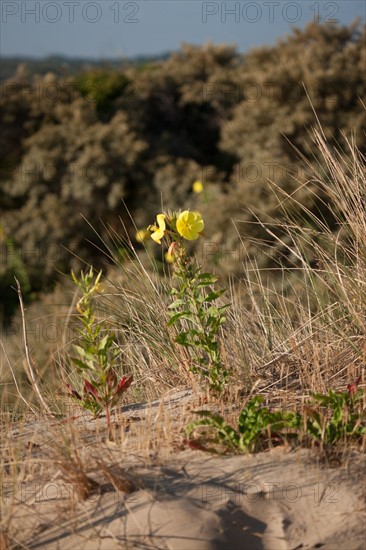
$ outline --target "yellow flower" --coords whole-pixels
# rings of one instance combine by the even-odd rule
[[[151,238],[156,242],[161,245],[161,240],[164,236],[166,228],[165,219],[166,218],[165,214],[158,214],[157,216],[157,220],[158,226],[154,225],[149,227],[154,231],[151,235]]]
[[[174,257],[168,250],[165,254],[165,260],[166,262],[172,264],[170,263],[174,263]]]
[[[198,194],[203,192],[204,190],[204,186],[202,182],[198,180],[193,183],[192,188],[193,192]]]
[[[135,235],[135,240],[140,243],[144,242],[146,239],[150,234],[146,229],[140,229],[142,230],[138,230]]]
[[[201,215],[197,212],[191,212],[188,210],[181,213],[178,218],[176,223],[176,227],[179,234],[183,237],[188,240],[196,240],[202,232],[204,227],[204,223]]]

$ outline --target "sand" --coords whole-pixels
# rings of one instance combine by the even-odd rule
[[[319,461],[313,451],[278,447],[267,452],[250,455],[213,455],[176,446],[174,437],[169,438],[169,445],[153,448],[151,452],[132,451],[134,441],[140,439],[147,425],[158,427],[162,443],[168,419],[178,424],[191,397],[189,392],[182,392],[167,400],[125,407],[122,414],[125,423],[129,419],[128,437],[122,442],[103,442],[101,425],[90,419],[84,419],[89,429],[72,428],[74,435],[80,436],[79,449],[87,475],[96,483],[85,500],[80,498],[75,482],[65,479],[63,468],[55,460],[53,465],[48,464],[51,448],[57,458],[56,431],[55,422],[39,419],[25,429],[15,428],[6,437],[14,442],[21,441],[30,464],[35,463],[15,483],[5,482],[3,512],[11,514],[9,533],[19,548],[41,549],[101,549],[238,550],[290,550],[310,548],[360,550],[366,548],[365,479],[365,457],[355,452],[340,466],[332,467]],[[134,419],[139,428],[135,434],[132,424]],[[122,484],[125,477],[131,484]]]

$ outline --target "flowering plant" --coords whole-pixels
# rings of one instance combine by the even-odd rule
[[[214,290],[213,286],[217,279],[209,273],[204,273],[201,266],[194,260],[189,257],[185,245],[185,240],[191,241],[203,236],[204,222],[200,213],[187,210],[180,213],[167,214],[163,213],[157,215],[157,223],[148,227],[154,241],[159,244],[165,239],[168,249],[169,263],[173,264],[174,276],[178,283],[177,288],[171,288],[171,294],[174,299],[170,306],[170,318],[167,326],[175,325],[178,329],[177,342],[191,350],[191,358],[190,371],[203,375],[207,380],[211,389],[218,392],[223,389],[228,373],[223,364],[218,337],[219,330],[225,321],[225,311],[228,305],[216,306],[215,302],[224,292],[224,290]]]

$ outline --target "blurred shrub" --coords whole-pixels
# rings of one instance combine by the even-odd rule
[[[243,246],[262,269],[273,268],[280,256],[286,261],[286,250],[279,251],[275,240],[257,221],[257,213],[267,222],[272,220],[272,232],[280,232],[286,210],[291,208],[291,216],[297,218],[296,200],[308,208],[309,217],[303,222],[311,226],[313,214],[323,219],[331,228],[335,225],[326,191],[307,179],[314,166],[327,177],[327,169],[308,135],[316,121],[314,110],[321,123],[330,148],[336,143],[342,148],[346,135],[353,134],[364,152],[362,137],[366,129],[362,100],[366,86],[363,64],[365,28],[355,24],[345,27],[312,23],[304,30],[298,29],[275,45],[239,54],[233,46],[208,44],[202,47],[186,45],[167,59],[121,70],[94,69],[75,77],[57,77],[50,73],[42,77],[27,78],[21,75],[3,84],[0,102],[0,119],[4,129],[0,139],[0,197],[4,230],[21,254],[23,265],[32,289],[36,291],[51,289],[59,271],[77,270],[83,262],[92,263],[98,269],[108,261],[106,248],[92,228],[105,240],[109,231],[122,232],[121,219],[130,237],[136,234],[122,201],[126,204],[140,229],[147,225],[163,201],[165,208],[198,208],[205,217],[207,240],[198,254],[220,274],[242,276]],[[192,193],[192,183],[198,179],[204,183],[205,193],[198,196]],[[283,201],[282,192],[292,193],[294,201]],[[267,240],[268,249],[255,245],[263,237]]]
[[[129,84],[129,81],[124,74],[122,74],[117,71],[112,71],[104,69],[97,69],[83,73],[76,78],[76,86],[82,96],[95,102],[96,111],[100,114],[105,115],[112,111],[113,111],[114,100],[121,96]]]

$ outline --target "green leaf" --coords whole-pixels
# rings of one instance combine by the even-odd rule
[[[204,302],[210,302],[215,300],[221,296],[225,291],[225,289],[221,289],[223,290],[214,291],[210,293],[204,298]]]
[[[186,302],[185,301],[181,299],[178,299],[173,302],[173,303],[168,306],[168,309],[174,309],[181,306],[185,306],[186,304]]]
[[[73,346],[75,351],[81,356],[79,357],[85,358],[87,354],[85,350],[85,349],[78,345],[74,344]]]
[[[172,315],[167,324],[167,326],[171,326],[172,325],[179,319],[184,318],[190,320],[192,320],[192,313],[188,311],[182,311],[184,312],[179,312]]]
[[[102,275],[102,269],[98,274],[95,280],[95,287],[98,284]]]
[[[98,354],[101,352],[105,352],[109,350],[113,344],[115,338],[114,334],[106,334],[100,341],[98,345]]]
[[[217,277],[208,272],[203,272],[205,273],[200,273],[197,277],[198,280],[203,280],[207,281],[208,280],[212,282],[213,283],[217,281]]]
[[[187,332],[181,332],[176,338],[175,340],[178,344],[186,346],[190,346],[191,344],[188,340],[188,336]]]
[[[87,370],[93,370],[93,367],[82,361],[77,358],[73,357],[71,357],[71,359],[79,368]]]
[[[79,286],[79,282],[73,270],[71,270],[71,275],[74,282],[77,286]]]
[[[187,431],[188,437],[192,432],[192,431],[198,427],[206,426],[215,429],[221,442],[228,446],[228,447],[235,448],[238,446],[239,441],[239,437],[235,429],[230,426],[220,415],[210,413],[210,411],[194,411],[195,414],[198,414],[204,417],[197,421],[190,423],[187,427]]]
[[[219,348],[218,347],[218,342],[214,342],[210,341],[207,344],[207,346],[210,351],[217,352]]]

